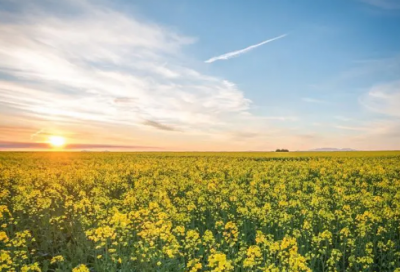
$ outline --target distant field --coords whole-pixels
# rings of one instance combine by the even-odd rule
[[[132,153],[67,153],[0,152],[0,271],[203,271],[400,271],[400,152],[296,152],[282,153],[240,152],[202,153],[194,152],[158,153],[154,152]]]

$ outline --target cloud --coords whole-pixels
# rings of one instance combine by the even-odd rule
[[[227,53],[224,54],[219,56],[213,57],[205,61],[205,63],[211,63],[220,60],[227,60],[231,58],[236,57],[240,55],[250,51],[258,47],[271,42],[282,38],[288,35],[286,34],[279,36],[262,42],[254,45],[249,46],[243,49]]]
[[[260,136],[260,133],[256,132],[244,132],[236,131],[231,133],[233,138],[237,140],[244,140],[254,138],[256,138]]]
[[[309,98],[305,97],[307,98],[302,98],[302,101],[310,103],[315,103],[324,104],[328,102],[318,99],[313,98]]]
[[[353,147],[357,149],[372,150],[391,150],[400,149],[399,141],[398,140],[400,136],[400,123],[398,120],[376,119],[368,122],[359,127],[361,129],[360,133],[355,134],[354,136],[348,139],[348,141],[353,143]]]
[[[90,123],[100,123],[104,126],[116,125],[134,127],[139,135],[144,127],[154,128],[154,130],[173,131],[178,127],[183,134],[212,132],[217,133],[239,123],[243,113],[249,111],[251,102],[235,84],[227,80],[201,73],[181,63],[185,57],[182,48],[195,42],[196,38],[185,36],[164,26],[156,25],[108,8],[79,1],[63,1],[62,5],[68,5],[68,13],[46,10],[42,5],[12,8],[13,12],[2,12],[0,22],[0,69],[5,76],[0,81],[0,113],[6,108],[11,109],[29,120],[35,119],[60,124],[86,125]],[[168,126],[151,120],[163,120]]]
[[[367,4],[384,9],[392,10],[395,9],[400,9],[400,4],[398,0],[359,0]]]
[[[0,141],[0,149],[28,149],[32,148],[37,149],[47,149],[49,148],[49,144],[45,143],[24,142],[6,142]]]
[[[353,121],[354,119],[343,116],[334,116],[334,118],[341,121],[348,122]]]
[[[31,134],[30,138],[32,139],[37,136],[44,133],[45,131],[45,129],[41,129],[35,132],[36,133]]]
[[[163,148],[152,146],[145,146],[125,145],[119,145],[101,144],[70,144],[66,146],[66,149],[118,149],[135,150],[139,149],[140,150],[159,150]]]
[[[261,117],[262,119],[267,120],[285,121],[296,121],[300,118],[293,116],[268,116],[264,117]]]
[[[119,104],[117,103],[126,104],[130,104],[135,102],[136,100],[132,98],[124,97],[120,97],[122,98],[115,98],[113,101],[113,102]]]
[[[299,117],[295,116],[256,116],[251,114],[247,112],[242,112],[241,114],[241,118],[246,121],[251,121],[249,120],[256,121],[295,121],[299,120]]]
[[[69,144],[65,146],[65,150],[98,149],[111,149],[138,150],[136,149],[143,150],[157,150],[161,149],[160,147],[146,146],[123,145],[96,144]],[[47,143],[23,142],[12,142],[0,141],[0,149],[49,149],[49,144]]]
[[[368,93],[362,96],[359,100],[361,104],[371,111],[394,117],[400,117],[400,81],[395,81],[390,83],[380,84],[372,87]]]
[[[174,128],[174,127],[159,123],[159,122],[154,121],[150,120],[146,120],[144,123],[145,125],[153,127],[161,130],[170,131],[176,131],[178,130]]]
[[[321,83],[308,85],[313,89],[318,91],[322,91],[320,90],[335,92],[339,89],[349,88],[349,86],[354,84],[357,82],[362,82],[366,83],[377,79],[378,78],[397,78],[400,73],[400,54],[397,53],[383,58],[375,58],[359,59],[351,61],[351,66]]]
[[[359,131],[370,131],[370,128],[369,127],[353,126],[345,126],[338,125],[334,126],[335,128],[344,130]]]

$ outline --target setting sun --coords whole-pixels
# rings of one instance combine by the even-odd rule
[[[49,142],[51,146],[56,147],[61,147],[65,145],[65,138],[60,136],[50,136],[49,138]]]

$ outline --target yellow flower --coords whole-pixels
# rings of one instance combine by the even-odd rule
[[[188,262],[187,267],[190,268],[189,272],[197,272],[197,271],[202,269],[203,266],[202,265],[199,261],[201,261],[197,258],[195,259],[193,259]]]
[[[250,246],[248,250],[247,251],[247,258],[244,260],[243,267],[248,268],[246,267],[252,268],[257,265],[261,264],[262,260],[261,261],[262,253],[260,247],[256,246]]]
[[[21,272],[32,272],[36,271],[37,272],[41,272],[41,268],[40,270],[39,265],[38,263],[34,263],[34,264],[27,265],[23,265],[21,269]]]
[[[214,253],[208,257],[208,266],[213,269],[211,271],[215,272],[219,272],[232,271],[233,269],[233,265],[232,267],[231,261],[228,261],[225,254],[221,253]]]
[[[238,228],[235,223],[230,221],[225,224],[223,235],[225,239],[225,240],[230,246],[234,246],[238,239],[238,235],[239,233]]]
[[[50,263],[53,264],[59,262],[63,262],[64,260],[63,256],[61,255],[56,255],[58,256],[54,256],[51,260]]]
[[[2,231],[0,231],[0,242],[6,243],[10,240],[9,239],[7,235],[6,232]]]
[[[72,272],[90,272],[90,271],[85,264],[81,264],[76,267],[72,269]]]

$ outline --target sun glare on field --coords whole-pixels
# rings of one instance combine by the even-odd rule
[[[65,145],[65,141],[66,142],[64,137],[58,136],[50,136],[49,138],[49,142],[52,147],[62,147]]]

